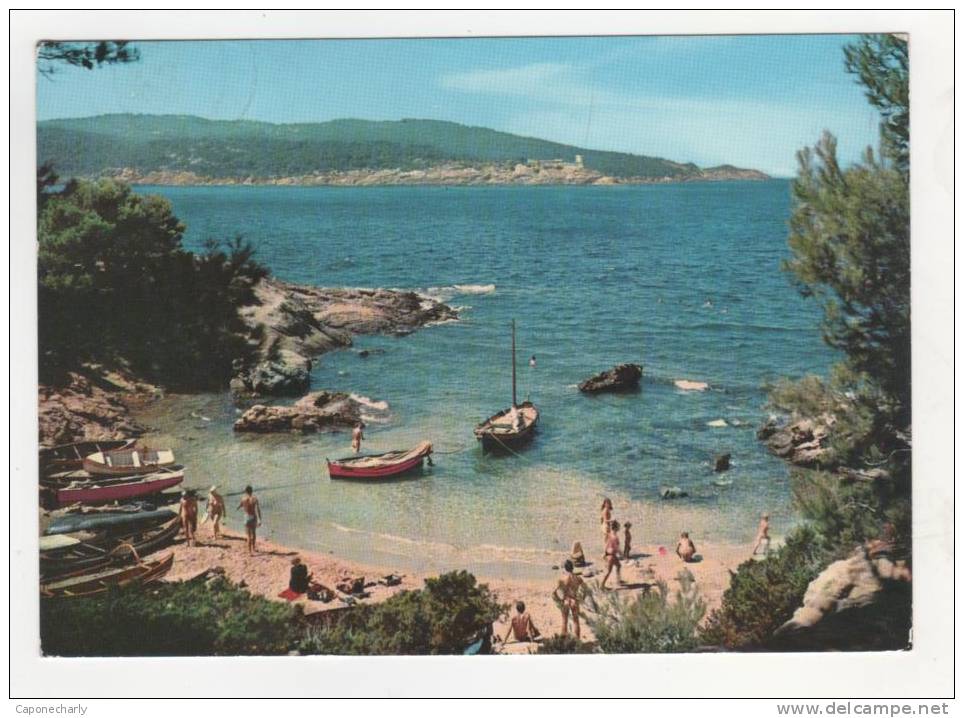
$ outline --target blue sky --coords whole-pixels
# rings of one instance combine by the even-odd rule
[[[824,127],[838,136],[842,159],[854,161],[868,144],[876,146],[878,118],[843,65],[842,47],[855,38],[844,36],[756,36],[274,41],[139,42],[140,63],[91,71],[65,68],[51,79],[37,76],[38,119],[73,117],[119,112],[196,115],[214,119],[248,119],[284,123],[351,117],[369,119],[427,118],[447,120],[594,148],[645,154],[707,166],[725,162],[790,177],[795,169],[795,151],[816,141]]]

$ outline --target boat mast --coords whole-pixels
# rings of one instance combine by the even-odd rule
[[[515,321],[513,318],[512,323],[512,398],[512,406],[517,407],[516,390],[516,356],[515,333]]]

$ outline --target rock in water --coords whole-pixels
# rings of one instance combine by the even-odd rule
[[[685,391],[703,391],[709,388],[708,384],[704,382],[703,382],[682,379],[674,381],[674,385],[678,388]]]
[[[714,472],[720,472],[727,471],[731,465],[731,453],[723,453],[725,454],[720,454],[715,457],[714,466]]]
[[[675,487],[660,487],[660,494],[663,499],[671,499],[688,497],[688,493],[679,487],[673,486]]]
[[[730,425],[723,419],[718,419],[707,422],[707,427],[718,428],[724,428]]]
[[[808,418],[798,419],[781,425],[771,417],[757,432],[757,437],[765,441],[769,450],[776,455],[798,466],[813,467],[825,464],[828,457],[830,432],[835,422],[835,417],[825,414],[814,419]]]
[[[642,374],[642,366],[635,364],[621,364],[615,366],[611,369],[592,376],[578,385],[579,390],[586,393],[592,393],[610,391],[623,391],[635,389],[638,385]]]
[[[245,411],[234,425],[234,431],[264,433],[289,432],[314,433],[320,431],[336,431],[351,428],[361,420],[362,405],[348,394],[323,391],[308,394],[291,406],[269,406],[258,404]]]

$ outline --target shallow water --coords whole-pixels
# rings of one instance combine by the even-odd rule
[[[422,290],[462,308],[462,321],[426,328],[408,337],[358,337],[354,348],[325,355],[315,365],[311,387],[345,390],[389,405],[387,422],[370,424],[364,449],[378,452],[432,440],[437,464],[417,479],[374,486],[328,481],[323,458],[347,454],[348,436],[235,436],[230,427],[238,412],[228,395],[170,397],[142,417],[173,443],[194,487],[219,483],[231,493],[252,482],[263,499],[266,534],[277,541],[375,563],[426,568],[472,567],[481,573],[502,575],[548,567],[577,538],[593,548],[601,540],[597,511],[602,495],[614,498],[617,518],[632,520],[636,544],[670,543],[680,529],[708,542],[749,542],[760,510],[770,510],[776,528],[792,523],[787,469],[755,440],[755,428],[765,416],[765,382],[825,370],[834,357],[820,342],[817,308],[796,293],[778,266],[786,254],[787,181],[613,187],[294,188],[272,187],[140,188],[168,196],[187,227],[186,245],[197,249],[206,238],[242,234],[257,247],[259,257],[281,279],[327,286],[382,286]],[[519,395],[535,401],[542,413],[539,436],[519,457],[483,457],[471,433],[474,425],[510,402],[509,321],[518,320]],[[627,360],[645,366],[639,393],[585,397],[574,386],[588,375]],[[713,455],[732,451],[734,467],[722,477],[712,472]],[[683,392],[672,384],[681,377],[710,383],[707,392]],[[681,486],[690,497],[664,502],[658,492],[664,486]],[[722,418],[727,427],[708,426]]]

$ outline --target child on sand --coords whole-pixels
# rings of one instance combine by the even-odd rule
[[[676,547],[676,552],[681,559],[685,562],[691,562],[696,553],[696,549],[695,545],[689,536],[688,532],[682,532]]]
[[[624,524],[624,538],[623,559],[628,560],[631,555],[631,546],[632,538],[630,530],[632,525],[629,521]]]
[[[571,551],[570,559],[576,567],[586,567],[586,561],[581,542],[577,541],[573,543]]]

